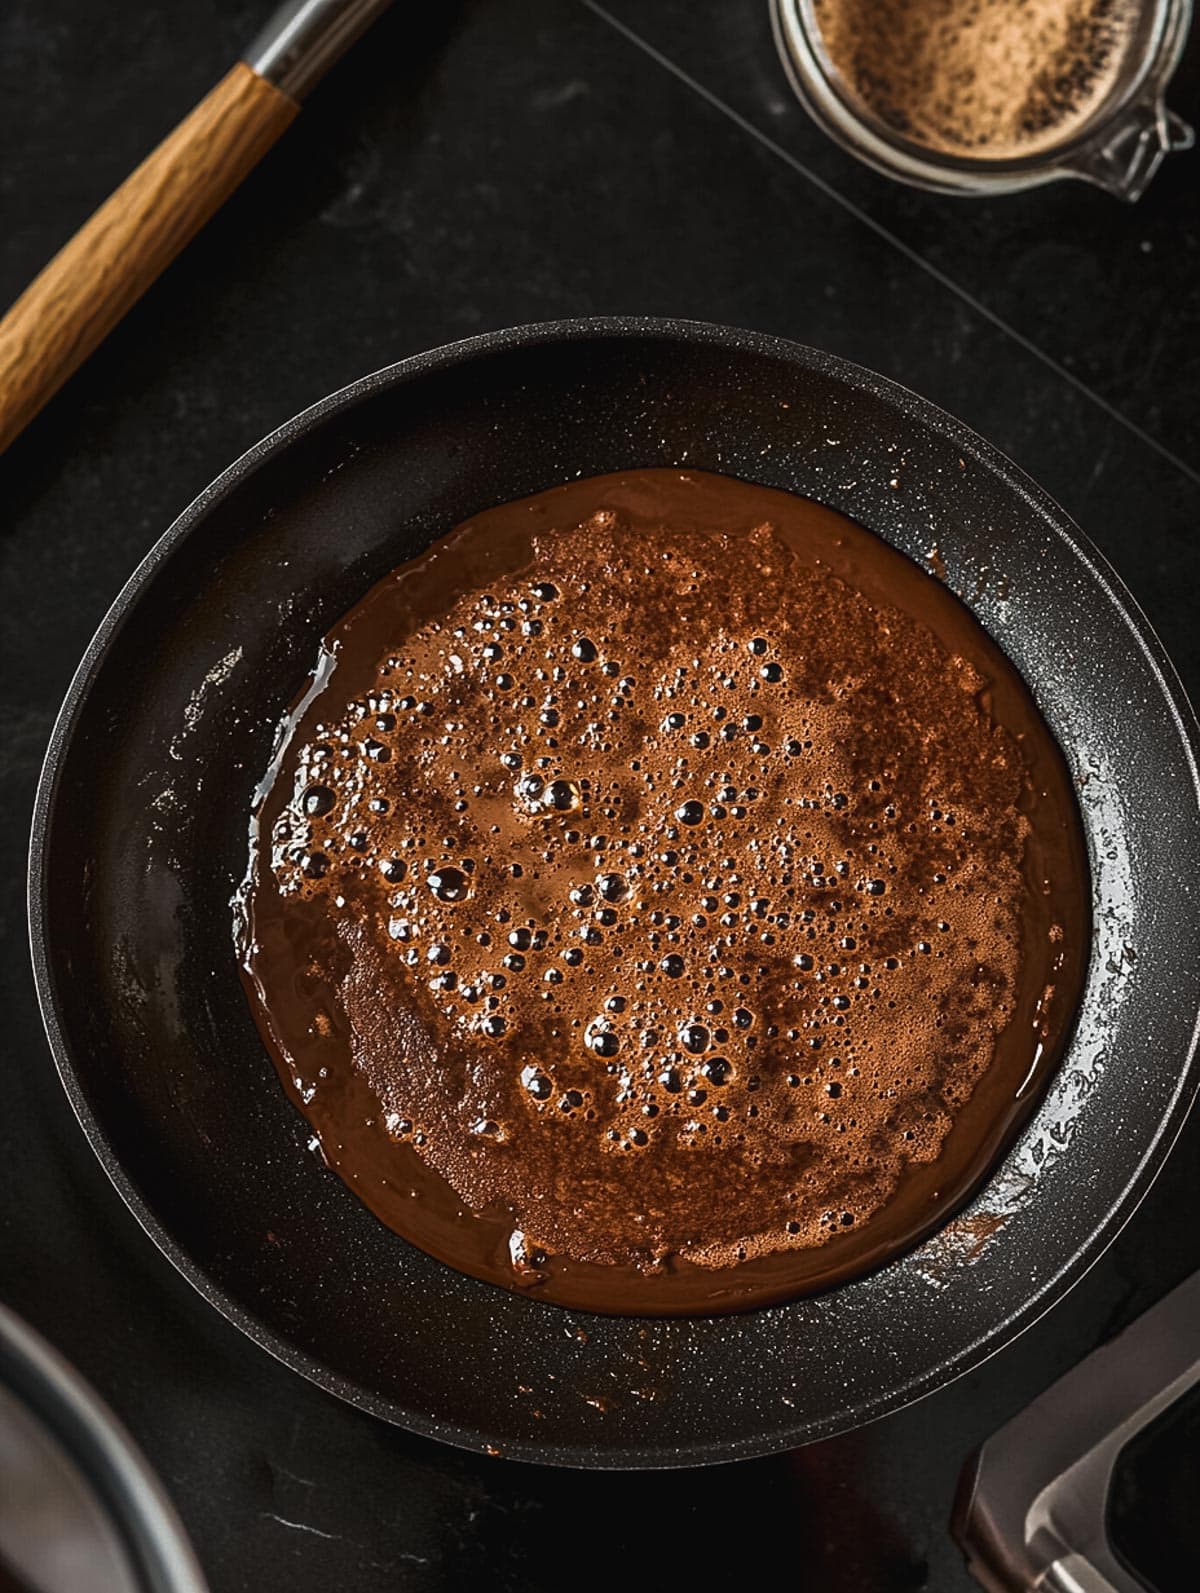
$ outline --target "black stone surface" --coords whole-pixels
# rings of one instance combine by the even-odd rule
[[[823,346],[903,380],[973,425],[1039,479],[1114,560],[1162,635],[1193,695],[1200,691],[1200,428],[1194,403],[1200,355],[1200,156],[1173,156],[1136,208],[1075,185],[984,203],[937,198],[891,186],[826,143],[789,99],[760,0],[612,0],[609,12],[576,0],[482,0],[477,4],[397,8],[311,100],[296,128],[0,464],[0,893],[3,1106],[0,1110],[0,1295],[72,1358],[130,1426],[174,1496],[215,1589],[541,1589],[613,1576],[636,1588],[675,1579],[765,1581],[781,1563],[796,1586],[838,1593],[971,1587],[945,1528],[958,1469],[970,1449],[1061,1372],[1199,1265],[1200,1119],[1185,1134],[1149,1199],[1112,1250],[1062,1305],[979,1372],[875,1427],[781,1458],[699,1473],[579,1475],[472,1457],[414,1439],[346,1408],[281,1369],[209,1310],[157,1255],[108,1185],[67,1108],[40,1030],[24,946],[23,855],[33,784],[55,709],[86,639],[134,563],[178,511],[227,461],[292,412],[369,368],[474,330],[574,313],[680,314],[753,326]],[[226,68],[262,19],[259,5],[9,0],[0,12],[0,301],[8,302],[92,208]],[[1200,115],[1200,50],[1194,40],[1170,99],[1185,117]]]

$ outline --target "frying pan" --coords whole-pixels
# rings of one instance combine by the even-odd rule
[[[688,322],[610,320],[555,323],[492,334],[393,365],[316,405],[246,454],[189,507],[134,573],[87,651],[54,730],[36,804],[30,881],[33,957],[47,1031],[66,1090],[100,1160],[146,1231],[204,1296],[266,1349],[325,1388],[394,1423],[469,1448],[568,1465],[661,1467],[732,1459],[788,1448],[890,1411],[977,1365],[1059,1299],[1106,1247],[1143,1196],[1179,1130],[1195,1090],[1200,927],[1191,897],[1200,862],[1196,723],[1166,657],[1125,590],[1062,512],[987,443],[907,390],[833,357],[767,337]],[[918,560],[936,544],[946,576],[1030,682],[1076,779],[1092,868],[1094,947],[1075,1036],[1040,1107],[981,1193],[929,1241],[884,1269],[823,1295],[735,1317],[663,1320],[587,1316],[494,1288],[435,1262],[380,1225],[307,1146],[308,1128],[285,1099],[253,1025],[234,965],[229,900],[245,863],[247,813],[279,720],[314,661],[321,633],[381,575],[474,511],[575,477],[639,466],[696,466],[811,495],[858,519]]]

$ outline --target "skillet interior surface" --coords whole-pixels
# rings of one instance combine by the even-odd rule
[[[1194,719],[1166,659],[1126,593],[1064,515],[1002,456],[933,406],[856,366],[777,340],[685,322],[570,322],[489,335],[383,370],[313,408],[249,452],[187,510],[134,574],[85,656],[53,736],[35,813],[31,903],[34,960],[47,1028],[64,1084],[99,1157],[149,1234],[213,1305],[297,1371],[382,1417],[453,1443],[569,1465],[662,1466],[725,1460],[788,1448],[890,1411],[982,1361],[1062,1295],[1110,1241],[1145,1192],[1181,1124],[1195,1089],[1200,920],[1194,897],[1200,854]],[[920,561],[937,545],[947,578],[1028,679],[1076,778],[1093,876],[1094,948],[1077,1030],[1045,1098],[1006,1158],[969,1206],[912,1254],[831,1293],[738,1317],[652,1320],[588,1316],[510,1294],[450,1270],[384,1229],[307,1147],[308,1128],[286,1100],[251,1021],[233,957],[229,900],[244,868],[250,793],[268,761],[275,727],[312,665],[322,633],[378,578],[472,512],[580,476],[654,464],[711,469],[812,496],[850,515]]]

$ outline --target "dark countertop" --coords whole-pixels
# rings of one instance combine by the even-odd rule
[[[588,313],[662,313],[744,324],[816,344],[899,378],[975,426],[1054,494],[1122,571],[1195,694],[1200,690],[1200,420],[1200,154],[1171,157],[1136,208],[1074,183],[985,203],[938,198],[891,185],[830,146],[791,99],[771,41],[764,0],[497,0],[395,11],[319,91],[280,147],[0,464],[0,755],[5,1110],[0,1115],[0,1296],[64,1350],[126,1421],[171,1490],[215,1589],[552,1588],[568,1579],[571,1551],[600,1533],[597,1565],[635,1587],[675,1578],[762,1580],[782,1563],[800,1586],[823,1590],[969,1589],[946,1524],[959,1467],[971,1448],[1061,1372],[1199,1265],[1200,1120],[1193,1119],[1146,1204],[1086,1280],[1023,1338],[959,1383],[874,1427],[779,1458],[702,1472],[586,1475],[484,1459],[415,1439],[341,1405],[278,1366],[211,1311],[158,1255],[114,1194],[70,1114],[41,1032],[25,950],[23,872],[30,798],[53,715],[80,652],[120,584],[155,537],[222,466],[293,412],[361,373],[428,346],[504,324]],[[234,59],[262,18],[260,5],[224,0],[193,6],[10,0],[0,21],[0,301],[9,302],[67,235]],[[1183,116],[1200,120],[1200,48],[1193,42],[1170,99]]]

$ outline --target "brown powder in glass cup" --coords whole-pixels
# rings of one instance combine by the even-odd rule
[[[1136,0],[810,0],[823,46],[845,89],[892,130],[939,153],[1007,160],[1032,155],[1065,142],[1080,131],[1110,92],[1137,31],[1139,9]]]

